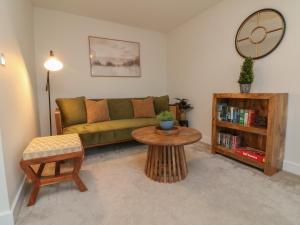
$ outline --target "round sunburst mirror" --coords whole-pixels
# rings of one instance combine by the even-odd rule
[[[238,52],[243,58],[250,57],[254,59],[258,59],[266,56],[276,49],[282,40],[285,34],[286,24],[284,18],[282,14],[276,10],[272,9],[263,9],[254,13],[247,18],[241,25],[237,33],[235,41],[235,45]]]

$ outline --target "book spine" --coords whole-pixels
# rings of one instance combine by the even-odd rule
[[[222,105],[220,104],[218,104],[218,108],[217,112],[218,120],[222,120]]]
[[[221,133],[220,132],[218,133],[217,144],[220,145],[221,145]]]
[[[230,109],[227,105],[226,110],[226,121],[230,122]]]
[[[238,108],[235,107],[233,113],[233,123],[238,123],[239,119],[238,121]]]
[[[250,122],[251,117],[250,119],[251,115],[251,110],[248,110],[248,115],[247,122],[247,126],[251,126],[250,125],[251,120]]]
[[[228,121],[233,122],[234,120],[234,111],[235,107],[230,107],[230,120]]]
[[[256,161],[263,162],[265,162],[265,156],[263,154],[259,154],[252,151],[240,149],[237,149],[236,148],[235,153],[244,157],[250,158]]]
[[[222,114],[221,119],[222,121],[226,121],[227,119],[227,106],[228,105],[224,104],[223,103],[221,112]]]
[[[244,125],[244,117],[245,111],[242,109],[240,109],[240,115],[239,119],[240,117],[239,124]]]
[[[244,124],[242,125],[248,126],[248,117],[249,113],[248,110],[245,110],[244,115]]]
[[[237,146],[237,136],[232,136],[232,144],[231,149],[235,149]]]
[[[227,133],[219,132],[218,134],[217,141],[218,145],[222,146],[229,149],[236,149],[240,147],[240,136],[234,135]]]
[[[256,112],[254,110],[250,110],[249,117],[249,125],[252,126],[253,126],[255,122]]]
[[[228,119],[226,119],[227,115],[227,104],[225,103],[221,103],[219,104],[218,105],[218,112],[217,114],[218,120],[223,121]]]

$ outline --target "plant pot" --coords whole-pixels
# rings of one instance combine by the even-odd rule
[[[160,121],[160,127],[164,130],[168,130],[172,129],[174,125],[174,121]]]
[[[251,89],[251,84],[240,84],[240,92],[243,93],[249,93]]]

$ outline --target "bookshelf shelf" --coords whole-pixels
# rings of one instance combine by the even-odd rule
[[[213,95],[212,114],[212,153],[218,153],[241,162],[255,167],[264,171],[266,175],[271,176],[281,169],[282,169],[285,141],[286,126],[287,118],[287,108],[288,94],[284,93],[255,93],[251,94],[229,93],[218,93]],[[227,105],[230,108],[234,108],[245,109],[251,111],[255,111],[256,115],[267,119],[267,128],[250,126],[219,120],[218,108],[223,104]],[[218,138],[219,132],[224,133],[230,133],[241,136],[242,146],[248,147],[261,150],[265,155],[265,162],[260,162],[253,159],[236,154],[233,150],[224,147],[218,144]]]
[[[264,163],[256,161],[250,158],[248,158],[235,154],[231,149],[225,148],[221,146],[217,145],[216,147],[215,145],[215,151],[218,153],[234,159],[250,165],[263,170],[265,165],[264,164]]]
[[[242,125],[229,122],[223,121],[217,121],[216,126],[226,128],[233,129],[241,131],[248,132],[261,135],[267,135],[267,130],[266,128],[262,128],[249,126]]]

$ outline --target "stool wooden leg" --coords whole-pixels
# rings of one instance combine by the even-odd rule
[[[31,193],[29,200],[27,205],[30,206],[34,205],[36,201],[40,188],[40,183],[41,182],[37,181],[35,182],[34,182]]]
[[[34,171],[31,166],[23,161],[20,162],[21,167],[24,171],[27,176],[33,183],[33,185],[30,197],[28,202],[28,206],[31,206],[35,204],[37,196],[39,192],[41,184],[40,183],[40,177]],[[44,165],[40,165],[40,168],[42,168],[44,167]],[[42,171],[42,169],[40,170],[39,168],[40,174]]]
[[[57,161],[55,164],[55,176],[59,176],[60,174],[60,167],[61,161]]]
[[[81,192],[84,192],[88,190],[84,183],[82,181],[79,176],[79,172],[81,167],[82,162],[82,158],[76,158],[75,157],[74,162],[73,179],[75,183],[78,187]]]
[[[37,176],[41,177],[45,166],[46,164],[45,163],[41,163],[38,170],[37,175]]]

